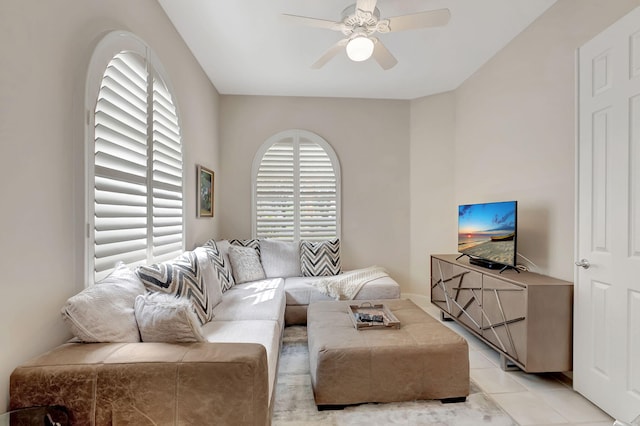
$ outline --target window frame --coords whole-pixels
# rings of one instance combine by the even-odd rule
[[[85,212],[84,233],[85,286],[89,286],[95,283],[95,194],[94,190],[95,178],[95,112],[102,81],[105,71],[115,56],[124,51],[132,52],[141,56],[162,81],[172,98],[173,104],[178,122],[182,122],[181,115],[174,88],[165,69],[155,53],[145,41],[131,32],[116,30],[108,33],[98,41],[92,53],[85,80],[84,122],[85,126],[84,137],[85,161],[84,180]],[[185,249],[186,225],[186,194],[185,190],[186,176],[185,158],[187,158],[186,148],[182,140],[182,130],[180,136],[180,141],[182,160],[181,180],[182,186],[182,225],[181,250]],[[147,184],[148,191],[152,189],[151,183],[148,179]],[[146,253],[150,252],[149,246]],[[148,214],[148,220],[152,220]]]
[[[273,135],[263,142],[256,153],[252,164],[251,179],[251,202],[252,238],[257,238],[257,177],[263,157],[272,146],[287,139],[292,139],[294,147],[299,145],[301,139],[306,139],[316,144],[322,148],[332,163],[334,173],[336,181],[336,238],[341,238],[341,169],[339,159],[336,153],[330,144],[320,136],[310,131],[299,129],[289,129]],[[298,185],[298,191],[294,191],[294,206],[295,212],[294,221],[300,223],[300,193]],[[297,175],[293,180],[299,182],[300,166],[300,161],[299,156],[294,153],[294,171]],[[294,229],[294,241],[299,241],[300,229]]]

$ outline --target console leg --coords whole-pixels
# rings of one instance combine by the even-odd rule
[[[503,371],[516,371],[521,369],[516,365],[503,354],[500,354],[500,366]]]
[[[445,322],[446,321],[453,321],[453,319],[447,315],[442,311],[440,311],[440,317],[441,321]]]

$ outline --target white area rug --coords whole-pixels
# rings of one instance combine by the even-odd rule
[[[443,404],[437,400],[376,404],[364,404],[334,411],[318,411],[314,402],[309,371],[309,357],[307,343],[306,326],[294,326],[285,328],[283,347],[281,353],[272,422],[274,426],[281,425],[408,425],[440,425],[471,426],[486,425],[509,426],[518,425],[472,382],[470,395],[464,403]]]

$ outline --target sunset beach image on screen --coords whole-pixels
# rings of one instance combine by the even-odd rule
[[[516,201],[463,205],[459,205],[458,232],[458,251],[469,256],[480,258],[506,265],[515,265],[516,247],[517,205]]]

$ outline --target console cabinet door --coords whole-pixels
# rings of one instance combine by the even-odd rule
[[[453,264],[439,260],[432,257],[431,274],[431,301],[447,314],[451,314],[450,302],[448,301],[449,295],[447,292],[447,284],[450,280],[453,274]]]
[[[453,318],[463,323],[477,333],[481,335],[482,319],[481,311],[482,299],[482,274],[447,262],[432,258],[432,272],[431,295],[431,301]]]
[[[499,280],[485,275],[483,279],[483,301],[484,321],[482,329],[482,336],[518,362],[525,364],[527,351],[526,340],[527,291],[526,287]]]
[[[454,265],[453,268],[453,275],[448,287],[450,290],[451,302],[451,316],[463,323],[475,332],[481,335],[482,321],[481,307],[482,305],[482,274]]]

